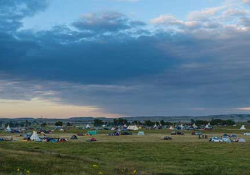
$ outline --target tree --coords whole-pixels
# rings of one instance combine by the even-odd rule
[[[165,124],[164,120],[161,120],[160,123],[163,127]]]
[[[55,126],[63,126],[63,122],[59,121],[58,120],[55,124]]]
[[[47,123],[43,123],[42,122],[41,127],[46,127],[47,125]]]
[[[121,125],[128,124],[128,121],[126,119],[120,118],[118,119],[114,119],[113,121],[114,125]]]
[[[195,120],[193,119],[191,119],[191,124],[195,124]]]
[[[145,120],[144,123],[144,125],[149,126],[154,126],[156,124],[150,120]]]
[[[105,123],[100,119],[94,119],[94,126],[96,127],[101,126]]]
[[[66,126],[69,126],[67,127],[72,126],[72,124],[68,122],[67,122]]]

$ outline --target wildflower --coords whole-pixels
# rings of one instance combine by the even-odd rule
[[[30,175],[30,171],[29,170],[26,171],[28,175],[29,173]]]
[[[98,175],[102,175],[104,174],[100,171],[99,170]]]
[[[93,165],[93,168],[97,168],[97,165]]]
[[[18,172],[21,170],[18,168],[17,171]]]
[[[137,170],[135,170],[134,169],[133,174],[136,174],[137,172]]]

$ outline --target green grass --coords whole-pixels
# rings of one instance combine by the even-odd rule
[[[79,141],[70,141],[66,143],[53,143],[15,142],[0,142],[0,174],[17,174],[17,168],[30,170],[31,174],[36,174],[51,175],[49,174],[68,175],[98,175],[99,170],[105,175],[123,175],[132,174],[133,170],[137,170],[137,175],[180,175],[184,174],[191,175],[215,175],[219,174],[224,175],[239,175],[250,174],[250,168],[249,164],[250,160],[250,145],[249,138],[241,135],[243,132],[236,129],[232,132],[231,128],[219,128],[213,131],[206,131],[209,136],[225,133],[237,133],[242,137],[246,138],[248,142],[243,144],[235,143],[210,143],[206,140],[200,139],[196,136],[191,136],[190,132],[185,132],[185,136],[173,136],[173,141],[163,141],[159,139],[165,135],[169,135],[170,131],[164,130],[145,131],[146,136],[138,136],[136,135],[130,136],[110,137],[105,134],[98,134],[96,137],[99,142],[93,143],[89,143],[85,141],[88,137],[79,137]],[[72,135],[65,133],[55,133],[64,137]],[[97,165],[97,168],[93,168],[92,165]]]

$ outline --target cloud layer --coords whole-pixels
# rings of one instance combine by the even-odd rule
[[[134,21],[125,15],[118,12],[108,12],[85,14],[67,26],[55,26],[50,30],[42,31],[20,30],[23,18],[34,15],[44,10],[48,5],[47,1],[29,0],[19,0],[17,1],[0,1],[0,13],[2,17],[0,21],[0,76],[1,83],[0,88],[0,99],[11,99],[30,100],[34,98],[39,98],[49,100],[59,104],[67,104],[79,106],[92,106],[97,107],[106,112],[123,115],[204,115],[209,114],[242,112],[239,108],[249,107],[250,66],[249,53],[250,12],[243,4],[235,1],[223,5],[219,7],[209,8],[189,13],[186,21],[179,19],[172,15],[162,15],[150,21],[155,26],[154,30],[141,21]],[[16,11],[11,15],[10,11]]]

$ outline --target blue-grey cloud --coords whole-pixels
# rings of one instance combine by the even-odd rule
[[[115,12],[85,15],[70,26],[56,26],[50,30],[45,31],[17,30],[21,25],[21,19],[27,16],[33,15],[46,7],[45,1],[20,1],[16,1],[16,7],[9,3],[3,7],[20,8],[23,2],[30,10],[24,10],[19,17],[12,16],[2,9],[6,17],[0,24],[4,24],[5,28],[0,31],[0,78],[1,82],[0,89],[0,98],[11,99],[23,99],[28,100],[36,97],[45,98],[60,103],[79,105],[96,106],[106,111],[127,115],[181,115],[241,112],[237,108],[248,107],[250,100],[249,96],[250,76],[249,45],[250,31],[248,23],[249,15],[247,11],[224,8],[207,9],[199,12],[195,12],[196,16],[190,15],[188,21],[183,21],[171,16],[161,16],[152,21],[162,26],[154,31],[146,28],[143,22],[135,21],[122,14]],[[17,22],[15,27],[5,21],[13,18]],[[234,25],[225,19],[234,19]],[[34,4],[38,5],[33,9]]]
[[[136,27],[141,27],[145,25],[143,22],[139,21],[132,21],[126,16],[120,13],[116,12],[103,12],[101,13],[94,13],[82,15],[81,17],[82,18],[72,24],[77,28],[77,29],[86,31],[101,32],[119,32],[117,31],[132,29]]]

